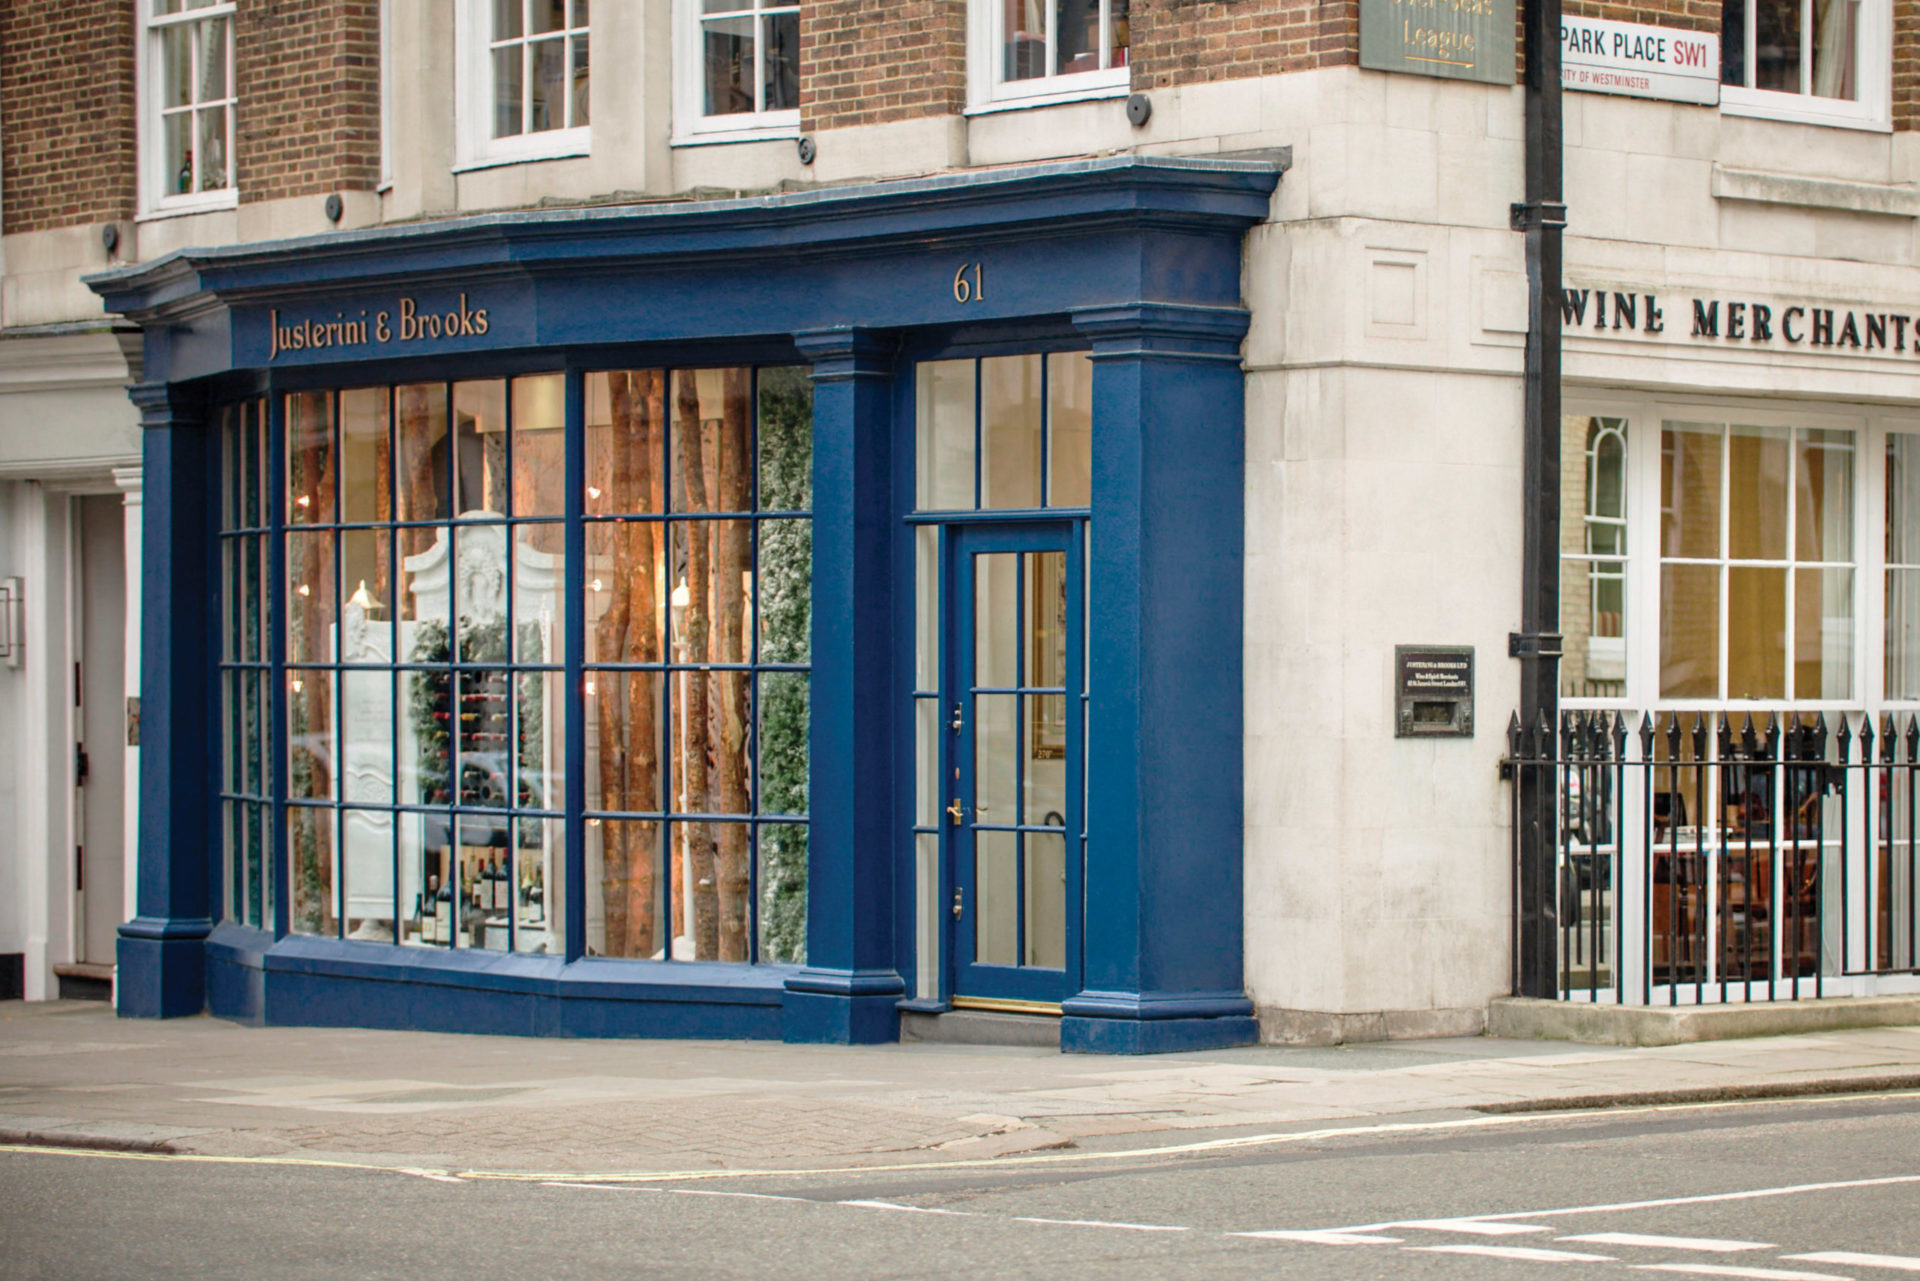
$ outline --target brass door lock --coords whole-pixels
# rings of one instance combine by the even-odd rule
[[[950,815],[952,825],[961,825],[964,815],[964,807],[959,798],[955,798],[945,811]]]
[[[963,889],[955,888],[952,906],[952,914],[956,920],[962,919],[963,913]]]

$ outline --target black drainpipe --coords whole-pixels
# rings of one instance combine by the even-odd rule
[[[1521,665],[1520,720],[1529,733],[1547,727],[1543,751],[1556,741],[1558,720],[1559,604],[1562,234],[1565,223],[1562,172],[1561,0],[1523,0],[1525,119],[1525,201],[1510,206],[1511,226],[1525,234],[1530,319],[1525,350],[1524,531],[1521,630],[1510,636],[1509,652]],[[1556,797],[1551,770],[1518,770],[1517,947],[1514,994],[1551,999],[1557,990]]]

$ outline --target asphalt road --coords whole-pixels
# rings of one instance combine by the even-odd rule
[[[1920,1097],[1910,1094],[1524,1118],[1452,1115],[1413,1125],[1147,1156],[1076,1150],[947,1168],[692,1179],[646,1184],[528,1182],[261,1162],[219,1162],[0,1151],[0,1278],[346,1278],[899,1277],[1196,1277],[1608,1279],[1660,1275],[1794,1279],[1920,1277]]]

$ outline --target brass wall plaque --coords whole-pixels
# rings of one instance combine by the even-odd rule
[[[1514,0],[1361,0],[1360,63],[1364,68],[1507,85],[1516,83]]]

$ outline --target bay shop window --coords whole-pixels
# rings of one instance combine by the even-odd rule
[[[583,377],[584,486],[569,494],[566,383],[561,374],[296,392],[279,397],[281,458],[274,458],[273,404],[257,399],[224,410],[222,744],[226,919],[274,929],[278,877],[290,932],[404,946],[668,960],[797,961],[804,957],[806,885],[811,392],[804,370],[735,368],[592,371]],[[578,883],[584,916],[568,920],[568,885]],[[585,619],[572,657],[569,617]]]

